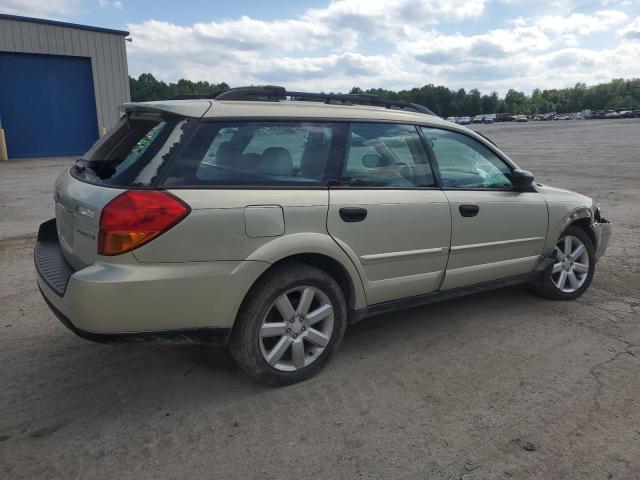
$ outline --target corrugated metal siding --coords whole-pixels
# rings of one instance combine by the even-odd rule
[[[111,128],[121,118],[117,106],[130,100],[130,95],[125,40],[123,36],[113,34],[42,24],[0,19],[0,51],[88,57],[91,59],[99,127]]]

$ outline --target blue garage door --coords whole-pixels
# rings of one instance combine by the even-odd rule
[[[90,58],[46,55],[18,54],[0,52],[0,120],[5,131],[9,157],[14,158],[82,155],[98,139],[98,131],[91,63]]]

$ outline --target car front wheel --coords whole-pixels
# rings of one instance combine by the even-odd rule
[[[563,233],[556,245],[554,263],[544,270],[537,282],[533,284],[535,292],[546,298],[557,300],[573,300],[583,294],[589,286],[595,272],[595,250],[590,237],[583,229],[570,225]]]
[[[333,278],[323,271],[305,264],[293,263],[276,267],[259,280],[247,297],[238,315],[230,343],[231,353],[244,370],[261,383],[274,386],[290,384],[308,379],[317,373],[326,365],[337,349],[346,328],[346,307],[343,292]]]

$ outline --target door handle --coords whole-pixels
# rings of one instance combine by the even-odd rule
[[[343,221],[350,223],[363,221],[367,216],[367,210],[363,208],[340,208],[339,213],[340,216]]]
[[[464,217],[473,217],[477,215],[479,211],[479,207],[478,205],[468,204],[463,204],[459,206],[459,208],[460,214]]]

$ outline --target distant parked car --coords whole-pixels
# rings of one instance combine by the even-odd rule
[[[490,115],[485,115],[482,122],[485,124],[491,124],[495,122],[496,115],[494,114],[488,114]]]
[[[543,121],[544,119],[544,115],[540,114],[536,114],[533,118],[534,121]]]
[[[482,123],[484,119],[484,115],[477,115],[473,117],[472,122],[475,123]]]
[[[571,119],[570,116],[566,115],[556,115],[552,118],[555,120],[569,120]]]
[[[619,113],[615,110],[610,110],[608,111],[607,111],[604,117],[607,119],[611,119],[620,118],[620,117]]]
[[[498,122],[508,122],[513,121],[513,115],[510,113],[500,113],[496,115],[495,121]]]
[[[471,124],[471,118],[467,116],[457,117],[457,123],[461,125],[467,125]]]
[[[527,122],[528,120],[526,116],[524,115],[517,115],[513,117],[516,122]]]
[[[456,123],[456,117],[449,116],[451,117],[447,117],[446,120],[450,122]]]

